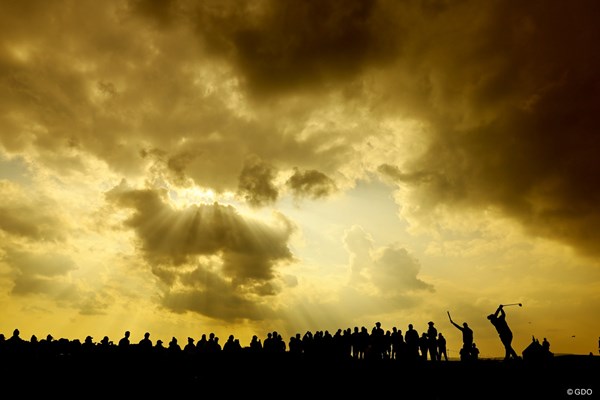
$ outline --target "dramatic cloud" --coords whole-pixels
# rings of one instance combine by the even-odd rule
[[[185,287],[180,290],[169,290],[163,296],[162,302],[164,306],[178,313],[190,311],[207,316],[216,320],[233,321],[242,319],[257,320],[263,319],[272,314],[270,309],[251,298],[245,293],[205,265],[201,265],[192,271],[179,276]]]
[[[387,81],[394,92],[403,91],[403,96],[396,96],[384,89],[400,109],[413,111],[429,124],[429,148],[424,155],[408,163],[399,161],[396,166],[403,175],[395,175],[407,194],[404,198],[407,211],[414,204],[420,218],[425,218],[438,206],[475,209],[496,208],[517,219],[533,234],[563,241],[590,255],[598,255],[599,190],[594,178],[600,175],[600,159],[594,156],[600,149],[596,116],[599,112],[600,98],[598,71],[600,60],[591,49],[600,37],[600,28],[592,20],[599,10],[598,2],[586,1],[566,4],[533,1],[516,4],[464,2],[439,8],[416,19],[413,28],[416,34],[409,51],[403,54],[401,70],[412,63],[412,83],[398,79]],[[474,22],[457,30],[468,19]]]
[[[334,181],[326,175],[319,171],[315,170],[300,171],[299,169],[295,168],[294,173],[287,181],[287,185],[291,190],[295,197],[307,197],[315,199],[328,196],[337,189]]]
[[[201,204],[178,211],[168,204],[166,191],[147,189],[143,190],[131,189],[124,182],[107,193],[107,199],[120,207],[133,209],[133,214],[125,222],[126,226],[135,229],[145,255],[153,263],[181,264],[187,262],[191,256],[220,255],[224,263],[223,270],[230,277],[243,280],[247,279],[270,280],[273,276],[273,267],[278,263],[292,261],[293,257],[286,243],[294,229],[291,223],[282,216],[278,215],[277,226],[270,226],[262,222],[244,219],[233,207],[215,203],[211,205]]]
[[[213,53],[231,58],[243,77],[246,85],[254,95],[278,94],[315,88],[327,88],[334,84],[353,78],[369,66],[383,63],[394,55],[400,35],[387,35],[393,28],[395,22],[386,11],[381,2],[358,0],[313,1],[294,0],[285,2],[273,1],[241,4],[234,2],[221,2],[202,4],[196,15],[196,28],[202,42]]]
[[[433,291],[433,286],[417,278],[420,271],[420,264],[407,250],[397,245],[393,245],[376,248],[373,240],[368,233],[358,226],[353,226],[345,235],[344,242],[350,254],[351,282],[360,284],[369,282],[375,286],[382,295],[387,296],[391,295],[395,296],[402,295],[409,291],[422,290]]]
[[[442,293],[467,293],[485,303],[507,286],[497,287],[501,274],[532,259],[523,243],[551,243],[543,254],[557,254],[556,279],[561,285],[575,264],[589,282],[596,282],[600,213],[600,136],[599,26],[600,4],[596,0],[515,2],[463,0],[260,0],[243,2],[224,0],[38,1],[0,2],[0,239],[2,307],[16,315],[23,298],[61,300],[89,316],[127,309],[128,302],[155,301],[166,309],[148,318],[203,319],[230,321],[275,321],[289,307],[288,323],[326,321],[329,313],[342,322],[344,307],[373,314],[383,300],[389,316],[401,305],[443,304]],[[523,279],[515,291],[532,295],[533,279]],[[292,207],[298,199],[311,199],[304,207]],[[349,254],[350,283],[344,279]],[[283,266],[293,262],[288,275],[282,275]],[[504,268],[497,255],[507,254]],[[295,314],[303,303],[311,308]]]
[[[275,176],[275,171],[272,166],[255,157],[251,157],[246,163],[240,175],[239,184],[239,192],[251,206],[258,206],[267,205],[276,201],[279,195],[277,187],[273,183]]]

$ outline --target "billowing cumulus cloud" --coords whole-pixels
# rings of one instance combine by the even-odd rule
[[[344,242],[350,254],[351,283],[361,284],[370,283],[375,286],[383,296],[401,296],[410,291],[417,291],[422,290],[433,291],[433,286],[423,281],[417,277],[420,271],[420,264],[406,249],[394,244],[382,247],[376,247],[373,238],[359,226],[354,226],[345,233]]]

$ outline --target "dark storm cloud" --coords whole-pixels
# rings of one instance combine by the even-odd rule
[[[120,207],[133,210],[133,214],[125,221],[125,225],[135,230],[145,255],[151,264],[181,264],[189,262],[194,256],[218,256],[222,263],[222,272],[229,279],[240,284],[251,282],[269,281],[275,277],[274,268],[280,263],[292,262],[293,258],[287,244],[293,229],[291,223],[282,216],[278,216],[277,223],[272,226],[260,221],[246,219],[231,206],[221,205],[217,203],[210,205],[203,204],[191,206],[182,210],[173,209],[167,202],[166,192],[158,190],[142,190],[130,189],[123,183],[107,193],[107,200]]]
[[[315,199],[319,198],[326,197],[332,193],[337,189],[334,181],[322,172],[315,170],[308,170],[302,171],[295,167],[294,173],[286,182],[287,186],[291,189],[295,197],[307,197]]]
[[[0,136],[0,144],[10,155],[27,154],[43,165],[64,175],[72,171],[94,173],[86,162],[98,158],[117,174],[139,178],[148,173],[149,164],[168,182],[177,185],[196,184],[219,192],[237,190],[240,171],[248,154],[256,154],[281,169],[297,166],[315,168],[330,173],[343,163],[349,150],[347,143],[338,141],[336,129],[298,138],[313,114],[314,100],[301,99],[292,107],[272,108],[256,103],[248,110],[241,82],[249,80],[234,54],[220,51],[218,57],[207,53],[194,27],[202,14],[204,19],[225,18],[230,24],[217,24],[210,40],[222,35],[234,40],[226,31],[244,29],[251,18],[230,18],[229,13],[239,9],[282,7],[277,5],[231,2],[154,2],[150,1],[118,2],[74,2],[34,2],[2,4],[0,14]]]
[[[247,159],[239,177],[238,191],[251,206],[259,206],[268,205],[275,202],[279,195],[278,189],[273,182],[276,174],[276,170],[273,166],[257,157],[252,156]]]
[[[334,0],[330,1],[306,0],[268,1],[252,3],[226,2],[222,5],[203,6],[198,8],[196,26],[203,43],[215,53],[222,53],[232,58],[249,88],[253,94],[280,93],[316,87],[324,87],[355,77],[367,66],[381,63],[393,57],[401,34],[388,35],[395,23],[385,11],[385,7],[378,7],[379,2],[372,0]]]
[[[398,66],[400,71],[410,72],[411,79],[388,76],[387,89],[382,87],[390,106],[423,120],[430,128],[429,147],[423,156],[402,165],[383,167],[380,171],[396,178],[406,188],[416,189],[410,201],[419,204],[424,217],[438,204],[461,208],[497,208],[521,222],[530,233],[562,241],[589,255],[597,255],[600,192],[597,179],[600,174],[600,132],[597,116],[600,111],[600,58],[595,48],[600,36],[600,26],[595,22],[600,12],[600,4],[594,1],[568,2],[546,1],[481,3],[465,1],[417,14],[412,28],[415,33]]]

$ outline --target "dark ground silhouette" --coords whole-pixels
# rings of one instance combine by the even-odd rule
[[[15,389],[21,397],[40,394],[67,397],[88,397],[80,391],[83,387],[87,395],[94,393],[98,398],[166,394],[170,397],[196,392],[200,398],[214,390],[222,397],[258,395],[262,398],[330,397],[335,398],[372,396],[413,399],[467,399],[572,398],[566,393],[569,388],[588,388],[599,394],[600,356],[555,356],[545,352],[549,347],[549,343],[540,344],[535,338],[523,354],[523,359],[503,361],[493,360],[446,361],[440,358],[412,357],[405,342],[398,341],[402,334],[399,329],[382,333],[376,325],[371,336],[362,329],[350,330],[339,330],[333,335],[326,331],[308,332],[291,337],[287,344],[277,332],[269,332],[263,342],[256,335],[246,348],[231,334],[222,348],[214,334],[204,335],[197,342],[190,337],[183,349],[174,337],[168,347],[152,342],[150,333],[146,332],[142,340],[134,340],[128,332],[116,345],[106,337],[96,344],[89,335],[84,341],[51,338],[23,340],[16,329],[8,340],[0,340],[0,383],[4,389]],[[425,354],[430,353],[432,347],[426,347]],[[397,341],[387,343],[385,338]]]

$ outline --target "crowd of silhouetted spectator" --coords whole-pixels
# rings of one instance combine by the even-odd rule
[[[21,337],[19,330],[15,329],[10,338],[0,333],[0,355],[41,356],[128,355],[142,356],[210,357],[244,355],[273,356],[285,354],[285,357],[302,359],[363,360],[430,361],[448,361],[446,340],[442,333],[438,333],[433,322],[429,322],[428,329],[420,334],[410,323],[405,332],[395,327],[385,332],[378,321],[369,331],[365,326],[337,330],[333,333],[326,331],[307,331],[303,334],[298,333],[290,337],[287,341],[276,331],[268,332],[262,340],[255,334],[247,345],[242,345],[239,339],[232,334],[222,343],[215,333],[202,334],[197,340],[188,336],[186,343],[180,343],[175,336],[166,344],[161,340],[153,341],[149,332],[145,332],[140,340],[133,340],[130,331],[126,331],[116,342],[105,336],[99,341],[94,341],[93,337],[88,336],[82,341],[78,339],[69,340],[64,338],[56,339],[50,334],[40,340],[34,335],[28,340]],[[466,361],[478,360],[478,350],[473,343],[467,357],[462,355],[467,354],[461,351],[461,360]]]

